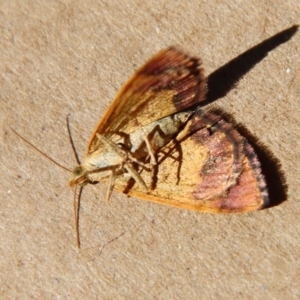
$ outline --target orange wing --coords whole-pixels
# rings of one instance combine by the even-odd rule
[[[123,178],[117,178],[115,186],[117,190],[139,198],[160,203],[204,212],[217,213],[245,212],[264,208],[268,203],[268,194],[264,178],[261,173],[260,164],[253,149],[246,140],[228,123],[221,119],[221,117],[208,112],[204,113],[197,112],[187,129],[190,133],[189,137],[178,141],[178,146],[173,142],[165,147],[160,154],[162,155],[158,165],[155,188],[145,193],[135,182],[129,182]],[[152,179],[151,174],[142,171],[143,180],[149,185]]]
[[[118,134],[129,134],[142,126],[144,126],[171,114],[198,103],[204,100],[206,89],[206,83],[201,65],[201,60],[183,53],[179,50],[175,48],[170,48],[160,52],[151,59],[134,74],[123,87],[112,102],[97,126],[90,140],[87,151],[89,153],[93,151],[97,146],[97,142],[96,133],[101,134],[114,141],[114,134],[118,140]]]

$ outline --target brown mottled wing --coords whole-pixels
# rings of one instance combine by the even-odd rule
[[[113,135],[121,132],[127,134],[131,133],[137,129],[161,118],[203,101],[205,97],[206,85],[202,67],[200,69],[201,60],[188,55],[175,48],[170,48],[160,52],[139,69],[128,81],[119,92],[109,107],[97,126],[92,136],[88,146],[88,152],[93,151],[93,147],[97,141],[96,137],[96,133],[100,133],[113,140]]]
[[[179,142],[179,148],[171,149],[170,145],[163,149],[164,159],[159,162],[155,188],[144,193],[136,183],[129,186],[125,179],[117,179],[115,187],[117,190],[142,199],[170,205],[204,212],[217,213],[245,212],[264,208],[268,203],[268,194],[264,178],[261,173],[260,164],[253,149],[248,143],[231,125],[212,113],[197,113],[188,128],[192,135]],[[151,175],[146,172],[141,173],[147,185],[151,183]],[[170,151],[172,155],[164,155]],[[176,161],[176,152],[179,156]]]

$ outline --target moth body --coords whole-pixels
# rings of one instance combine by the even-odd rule
[[[83,186],[89,183],[95,183],[111,177],[113,173],[117,176],[122,176],[128,180],[132,177],[137,177],[137,182],[144,186],[143,179],[138,174],[139,165],[150,170],[151,166],[147,162],[149,157],[154,157],[157,151],[162,148],[171,141],[187,122],[193,111],[181,112],[161,119],[139,128],[129,135],[119,133],[114,135],[112,139],[117,142],[113,142],[103,135],[97,134],[98,141],[97,144],[98,148],[92,152],[88,153],[80,166],[75,167],[73,171],[73,176],[70,182],[70,187],[78,184]],[[156,164],[156,162],[151,163]]]

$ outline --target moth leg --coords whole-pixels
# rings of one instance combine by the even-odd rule
[[[108,187],[105,200],[106,200],[107,203],[109,200],[114,187],[114,184],[116,176],[116,171],[114,167],[111,171],[111,173],[109,179]]]
[[[150,164],[153,166],[157,165],[157,161],[155,156],[154,151],[148,138],[146,134],[143,129],[144,128],[140,128],[142,129],[143,137],[144,135],[144,140],[146,144],[148,152],[150,156]]]
[[[108,139],[104,136],[97,133],[96,134],[96,135],[99,141],[105,145],[109,150],[115,153],[125,160],[126,160],[126,158],[124,154],[124,151],[117,145],[113,142]]]
[[[144,181],[138,172],[132,167],[127,163],[125,163],[124,167],[135,181],[140,185],[143,189],[148,190],[148,189]]]
[[[148,151],[150,158],[150,165],[153,166],[157,165],[157,161],[154,153],[155,153],[150,142],[148,137],[144,129],[146,127],[144,127],[140,125],[140,130],[142,134]],[[136,119],[135,121],[139,124],[138,120]],[[153,168],[152,166],[151,168]]]
[[[131,161],[141,166],[145,169],[149,169],[149,165],[148,163],[144,163],[132,156],[131,153],[127,153],[127,155],[130,160]]]
[[[147,190],[147,187],[144,181],[140,175],[133,167],[128,164],[127,159],[128,161],[128,156],[126,152],[124,150],[120,149],[120,147],[113,142],[108,139],[104,136],[97,133],[96,135],[99,141],[103,143],[111,151],[115,153],[121,157],[124,161],[124,167],[136,182],[143,188]]]
[[[145,132],[143,128],[144,127],[141,127],[141,131],[147,148],[149,156],[150,156],[150,161],[151,179],[151,189],[155,188],[154,187],[154,183],[157,173],[157,160],[155,156],[154,151],[148,137]]]

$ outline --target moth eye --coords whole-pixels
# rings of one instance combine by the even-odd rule
[[[73,169],[73,174],[74,176],[78,176],[82,174],[82,170],[81,166],[78,166]]]

